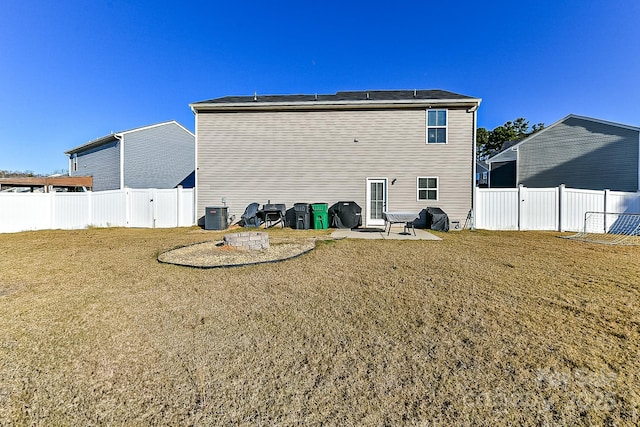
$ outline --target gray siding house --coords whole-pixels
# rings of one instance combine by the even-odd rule
[[[195,182],[195,135],[175,121],[170,121],[115,133],[102,137],[65,152],[69,159],[69,176],[93,176],[93,190],[98,191],[128,188],[156,188],[161,189],[174,188],[179,185],[186,187],[193,187]]]
[[[196,146],[197,158],[196,181],[198,215],[203,214],[206,206],[218,206],[224,203],[237,221],[249,203],[285,203],[289,209],[295,203],[335,203],[339,201],[354,201],[362,207],[363,226],[379,226],[383,224],[382,212],[419,212],[430,206],[441,207],[453,221],[463,221],[471,208],[474,184],[476,111],[482,100],[441,90],[339,92],[332,95],[287,95],[224,97],[190,104],[196,116]]]
[[[562,184],[573,188],[635,192],[640,190],[640,128],[571,114],[550,126],[491,157],[486,161],[490,166],[490,187],[505,187],[522,185],[534,188],[555,187]]]

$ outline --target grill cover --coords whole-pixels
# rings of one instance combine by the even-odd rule
[[[353,201],[340,201],[331,206],[328,211],[331,226],[337,228],[355,228],[362,225],[362,210],[360,206]]]
[[[438,231],[442,231],[449,232],[449,219],[447,214],[441,209],[437,207],[428,207],[426,210],[427,228]]]

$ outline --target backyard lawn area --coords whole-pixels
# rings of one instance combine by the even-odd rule
[[[640,421],[640,247],[603,246],[557,238],[560,233],[464,231],[438,234],[443,241],[319,240],[315,251],[284,262],[241,267],[203,270],[158,263],[159,253],[187,244],[221,239],[223,233],[189,229],[98,229],[0,234],[0,425],[558,425],[637,425]],[[275,242],[329,236],[325,231],[268,230]]]

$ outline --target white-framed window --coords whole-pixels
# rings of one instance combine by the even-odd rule
[[[74,171],[74,172],[78,170],[78,163],[77,154],[74,154],[72,158],[72,171]]]
[[[438,190],[439,178],[437,177],[417,177],[417,201],[437,201],[439,196],[439,188]]]
[[[438,143],[447,143],[447,110],[433,110],[429,109],[427,112],[427,144]]]

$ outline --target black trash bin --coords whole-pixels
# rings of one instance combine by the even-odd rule
[[[225,207],[205,207],[205,230],[223,230],[227,229],[228,225],[228,209],[225,205]]]
[[[294,218],[293,228],[298,229],[306,229],[304,230],[310,229],[310,212],[308,203],[295,203],[294,208],[295,220]]]

